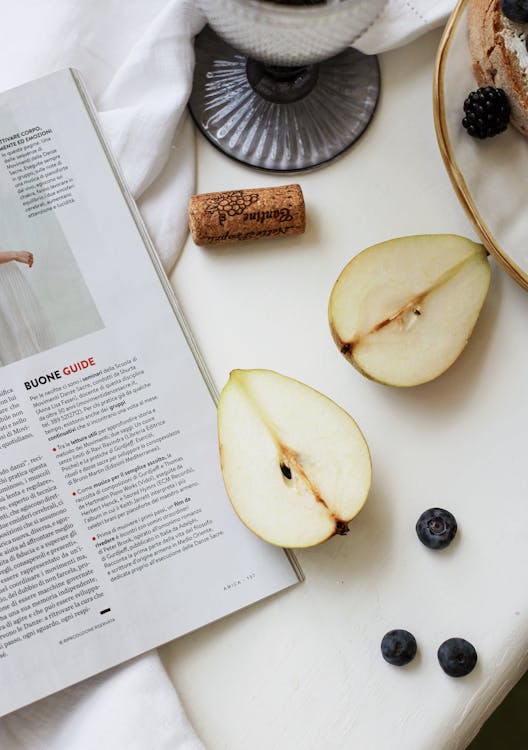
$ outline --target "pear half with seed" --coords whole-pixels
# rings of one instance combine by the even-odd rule
[[[293,548],[308,547],[319,543],[336,534],[346,534],[349,523],[362,508],[369,492],[371,480],[371,463],[369,451],[362,433],[350,415],[328,398],[301,382],[268,370],[239,370],[232,371],[218,401],[218,424],[221,465],[225,487],[235,511],[247,527],[264,540],[278,546]]]
[[[476,323],[490,285],[490,269],[485,248],[481,245],[456,235],[418,235],[393,239],[367,248],[352,259],[341,273],[332,290],[329,306],[329,319],[332,335],[342,354],[364,375],[383,384],[398,386],[414,386],[434,379],[446,370],[458,357],[466,345]]]

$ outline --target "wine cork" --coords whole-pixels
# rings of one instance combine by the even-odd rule
[[[298,183],[272,188],[260,188],[210,193],[192,196],[189,205],[189,226],[194,242],[198,245],[217,245],[269,237],[276,237],[301,234],[305,231],[305,207],[302,191]]]

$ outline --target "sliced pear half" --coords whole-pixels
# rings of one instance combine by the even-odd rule
[[[227,493],[236,512],[245,525],[261,538],[275,545],[292,548],[307,547],[320,543],[335,534],[345,534],[348,530],[348,524],[362,508],[369,492],[371,480],[371,463],[369,451],[363,435],[350,415],[325,396],[300,382],[271,370],[233,370],[219,398],[218,409],[218,430],[222,473]]]
[[[458,357],[466,345],[476,323],[490,285],[490,269],[485,248],[481,245],[456,235],[418,235],[393,239],[370,247],[355,256],[342,271],[333,288],[329,304],[329,319],[332,336],[343,355],[364,375],[381,383],[398,386],[414,386],[434,379],[446,370]]]

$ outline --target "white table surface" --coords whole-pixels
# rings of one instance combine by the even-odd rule
[[[528,296],[494,264],[491,290],[472,339],[459,360],[437,381],[411,389],[393,389],[367,381],[340,356],[329,334],[326,311],[331,286],[345,263],[366,245],[407,234],[451,232],[476,237],[451,188],[437,148],[432,119],[432,70],[440,32],[434,32],[406,47],[381,57],[383,92],[373,125],[346,157],[322,170],[291,178],[258,173],[228,159],[198,138],[198,192],[300,182],[307,205],[308,228],[305,236],[211,249],[198,248],[189,240],[171,279],[217,386],[221,389],[233,367],[265,367],[293,376],[326,393],[351,413],[364,431],[373,456],[374,477],[369,501],[347,535],[298,554],[307,579],[303,584],[163,647],[162,656],[192,723],[209,750],[442,750],[465,747],[486,718],[526,668],[528,639],[526,425],[526,323]],[[419,513],[436,504],[452,510],[459,521],[459,535],[449,550],[435,554],[419,544],[413,528]],[[440,642],[454,635],[472,640],[479,654],[478,666],[470,676],[458,680],[447,677],[438,666],[436,652]],[[414,632],[420,654],[406,669],[391,667],[381,659],[379,644],[384,632],[401,626]]]

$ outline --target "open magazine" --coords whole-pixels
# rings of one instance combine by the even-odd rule
[[[87,96],[76,73],[66,69],[0,95],[0,675],[0,716],[298,582],[302,575],[291,554],[262,542],[241,524],[227,500],[219,467],[214,389],[131,198],[106,147]]]

